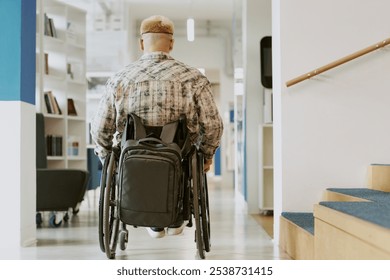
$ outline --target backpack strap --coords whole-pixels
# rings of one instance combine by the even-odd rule
[[[131,113],[129,114],[128,114],[126,123],[125,128],[122,135],[121,144],[123,147],[127,139],[138,139],[145,138],[146,136],[146,132],[141,120],[138,116],[132,113]]]
[[[140,117],[139,117],[133,113],[130,113],[130,117],[133,119],[134,123],[134,139],[141,139],[146,137],[146,131],[142,121]]]
[[[178,126],[179,121],[175,121],[165,124],[162,128],[162,130],[160,135],[160,139],[166,143],[172,143],[176,134],[176,133]]]

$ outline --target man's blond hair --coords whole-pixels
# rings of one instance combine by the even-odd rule
[[[147,18],[142,21],[140,29],[140,34],[142,35],[148,33],[162,33],[169,34],[173,35],[174,31],[174,25],[172,21],[168,18],[164,16],[158,15],[154,15],[152,16]]]

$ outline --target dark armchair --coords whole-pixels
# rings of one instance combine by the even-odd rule
[[[43,223],[39,212],[44,211],[67,211],[72,207],[74,215],[79,211],[79,206],[85,194],[89,176],[88,172],[84,170],[70,169],[48,169],[47,165],[46,144],[44,124],[44,116],[37,112],[36,119],[36,164],[37,172],[36,180],[37,192],[36,209],[38,213],[37,216],[37,224]],[[56,227],[60,225],[62,221],[56,221],[55,215],[50,217],[50,225]]]

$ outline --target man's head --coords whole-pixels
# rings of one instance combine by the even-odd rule
[[[164,16],[158,15],[154,15],[143,20],[141,24],[140,30],[140,34],[143,35],[149,33],[163,33],[173,35],[174,33],[174,26],[172,21],[166,17]]]
[[[140,43],[141,49],[145,52],[162,51],[167,53],[171,51],[173,47],[173,41],[174,26],[172,21],[166,17],[159,15],[155,15],[150,17],[143,20],[141,24],[140,30],[141,38]]]

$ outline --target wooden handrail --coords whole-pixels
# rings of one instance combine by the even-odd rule
[[[286,86],[289,87],[293,85],[303,81],[309,79],[326,71],[336,67],[347,62],[371,52],[390,44],[390,38],[388,38],[368,47],[339,59],[334,61],[315,70],[309,72],[305,74],[299,76],[286,82]]]

